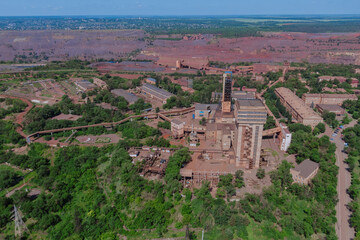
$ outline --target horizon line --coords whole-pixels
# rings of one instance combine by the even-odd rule
[[[178,18],[185,17],[261,17],[259,16],[266,17],[280,17],[303,16],[311,17],[322,16],[359,16],[360,18],[360,13],[324,13],[314,14],[300,13],[298,14],[239,14],[188,14],[190,15],[184,14],[181,15],[177,14],[172,14],[168,15],[162,14],[140,14],[142,15],[128,14],[117,15],[111,14],[100,14],[102,15],[93,14],[79,15],[75,14],[53,15],[0,15],[0,18],[5,17],[180,17]]]

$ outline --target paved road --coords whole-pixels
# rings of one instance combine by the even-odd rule
[[[351,200],[350,196],[346,192],[349,187],[351,183],[351,175],[348,170],[348,165],[343,161],[347,158],[347,154],[343,153],[342,151],[344,147],[344,142],[341,138],[341,132],[336,137],[332,137],[333,129],[332,131],[327,125],[325,134],[334,139],[334,143],[336,144],[337,148],[335,155],[336,155],[336,164],[339,168],[337,189],[338,195],[339,200],[336,206],[336,218],[337,216],[336,231],[339,240],[346,240],[353,239],[355,235],[354,228],[351,227],[349,222],[351,213],[347,207]],[[352,127],[357,123],[354,121],[344,127]]]

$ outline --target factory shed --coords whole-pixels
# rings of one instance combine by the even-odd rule
[[[119,97],[119,96],[124,97],[127,102],[129,102],[129,104],[134,104],[139,98],[135,95],[126,91],[127,90],[121,89],[115,89],[111,90],[111,92],[114,96]]]

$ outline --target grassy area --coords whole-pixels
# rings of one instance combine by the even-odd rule
[[[41,84],[37,82],[32,84],[34,85],[33,86],[39,89],[42,88]]]
[[[43,94],[40,95],[42,96],[52,98],[53,96],[52,95],[47,93],[43,93]]]
[[[9,192],[13,190],[18,187],[20,187],[22,184],[30,182],[30,180],[36,176],[36,172],[31,172],[25,176],[24,179],[17,184],[7,189],[5,189],[0,192],[0,196],[5,196],[7,192]]]
[[[6,170],[15,171],[16,174],[21,176],[25,176],[24,175],[22,171],[16,170],[12,167],[7,165],[0,165],[0,170]]]
[[[95,142],[98,143],[110,143],[111,142],[111,138],[107,137],[98,137]]]

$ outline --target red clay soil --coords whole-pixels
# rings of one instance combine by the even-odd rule
[[[16,116],[16,120],[15,123],[19,124],[18,128],[16,130],[20,135],[26,138],[26,134],[23,131],[23,127],[22,123],[26,114],[30,111],[33,106],[33,104],[28,100],[27,99],[13,96],[4,95],[0,95],[0,97],[7,98],[18,99],[24,102],[28,105],[24,111],[20,113]]]
[[[145,36],[144,30],[85,30],[79,31],[57,30],[48,30],[46,31],[0,31],[1,38],[0,51],[1,53],[0,60],[13,60],[14,56],[21,52],[25,51],[24,55],[30,52],[36,53],[27,58],[36,55],[40,56],[45,55],[49,57],[48,61],[59,60],[65,60],[77,57],[85,60],[102,58],[106,59],[127,57],[129,53],[137,49],[141,49],[147,44],[142,40]]]
[[[137,58],[142,59],[146,57],[156,57],[158,62],[170,66],[175,66],[175,59],[183,60],[195,66],[203,64],[204,60],[228,62],[250,61],[267,63],[288,61],[293,62],[300,62],[304,60],[314,63],[333,63],[356,64],[360,64],[360,46],[358,42],[359,33],[295,33],[291,32],[287,33],[268,32],[263,34],[263,37],[249,37],[226,39],[228,38],[211,38],[199,40],[187,40],[173,41],[155,40],[152,46],[148,46]]]
[[[128,57],[129,53],[140,48],[142,52],[135,58],[153,60],[168,66],[175,66],[175,60],[184,60],[184,65],[201,66],[209,60],[230,62],[249,61],[258,61],[267,63],[288,61],[293,62],[300,62],[304,60],[314,63],[331,63],[360,64],[360,45],[358,39],[360,33],[304,33],[288,32],[284,33],[272,32],[265,32],[262,37],[224,38],[217,38],[211,35],[202,35],[191,37],[185,37],[181,40],[177,41],[156,39],[150,44],[142,40],[147,35],[141,30],[114,30],[74,31],[55,30],[51,31],[0,31],[2,42],[0,46],[0,60],[12,60],[19,52],[25,49],[32,49],[33,55],[48,55],[49,61],[71,59],[76,57],[87,60],[101,58],[106,59]],[[153,68],[159,71],[159,66],[151,66],[150,62],[142,66],[140,62],[133,66],[129,63],[123,62],[118,64],[103,63],[99,70],[110,71],[132,71],[132,69],[140,69],[144,71]]]

